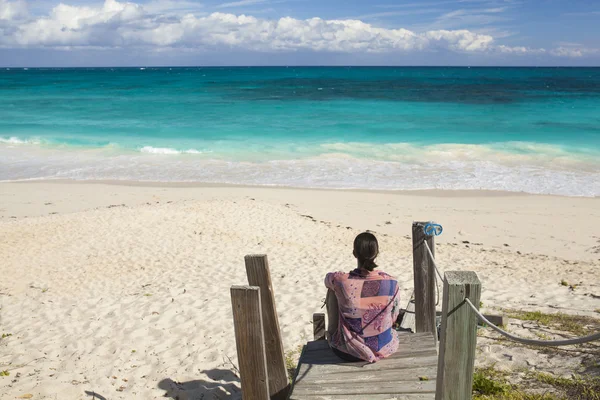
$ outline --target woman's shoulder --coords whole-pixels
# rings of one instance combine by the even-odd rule
[[[389,274],[383,271],[374,271],[379,278],[379,279],[386,280],[397,280],[396,278]]]
[[[326,277],[336,280],[347,278],[348,278],[349,274],[348,272],[340,271],[333,271],[335,272],[331,272],[327,273]]]
[[[329,288],[331,289],[335,286],[340,283],[348,280],[350,275],[346,272],[341,271],[337,271],[335,272],[330,272],[326,274],[325,279],[325,285]]]

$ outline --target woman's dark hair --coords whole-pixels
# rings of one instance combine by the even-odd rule
[[[367,231],[357,236],[354,241],[354,255],[358,260],[360,268],[371,271],[378,266],[374,262],[379,253],[378,242],[375,236]]]

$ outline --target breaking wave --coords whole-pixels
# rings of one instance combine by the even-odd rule
[[[156,154],[170,155],[183,154],[203,154],[204,152],[194,149],[183,150],[179,150],[171,148],[164,148],[148,146],[144,146],[139,150],[143,153]]]
[[[596,150],[568,150],[558,146],[532,143],[512,142],[483,145],[463,144],[441,144],[422,146],[405,143],[378,144],[374,143],[326,143],[307,145],[288,151],[264,147],[262,151],[243,146],[197,150],[193,148],[182,150],[170,147],[144,146],[137,149],[126,149],[114,144],[98,148],[85,149],[61,146],[36,145],[31,141],[14,138],[0,140],[0,181],[40,179],[113,180],[169,182],[193,182],[347,189],[400,190],[440,189],[445,190],[491,190],[574,196],[600,197],[600,158]]]

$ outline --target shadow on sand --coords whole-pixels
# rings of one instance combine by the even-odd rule
[[[106,398],[99,394],[94,392],[95,391],[87,391],[86,389],[85,394],[92,397],[92,400],[107,400]]]
[[[168,378],[161,380],[158,385],[159,388],[166,391],[164,397],[176,400],[204,400],[241,398],[241,392],[239,388],[239,377],[229,370],[223,369],[202,370],[201,372],[208,376],[209,380],[197,380],[185,382],[178,382]]]

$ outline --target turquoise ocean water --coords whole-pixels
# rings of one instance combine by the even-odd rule
[[[414,189],[488,189],[581,196],[600,196],[600,68],[448,68],[275,67],[269,68],[160,68],[0,69],[0,180],[57,179],[101,179],[221,183],[399,190]]]

